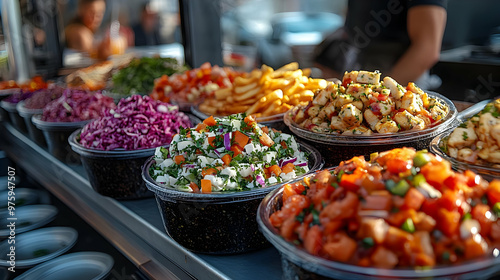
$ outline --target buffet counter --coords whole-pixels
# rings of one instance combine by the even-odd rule
[[[4,122],[0,123],[0,149],[4,150],[10,159],[75,212],[104,237],[142,271],[152,279],[281,279],[282,274],[279,252],[272,247],[248,253],[233,255],[214,255],[196,254],[187,250],[174,241],[165,233],[160,215],[154,198],[136,200],[120,201],[100,195],[92,189],[82,166],[65,164],[53,157],[46,149],[42,148],[28,138],[26,134],[20,132],[9,123]]]

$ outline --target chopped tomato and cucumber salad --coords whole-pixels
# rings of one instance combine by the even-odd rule
[[[239,191],[265,187],[290,180],[309,171],[306,153],[299,150],[299,145],[292,136],[258,124],[253,117],[240,114],[219,118],[209,117],[192,129],[181,129],[180,133],[174,136],[169,148],[161,147],[156,149],[154,158],[155,163],[150,171],[153,179],[158,183],[185,192],[205,193],[229,191]]]
[[[416,151],[410,148],[399,148],[371,156],[370,162],[363,157],[356,157],[340,163],[335,169],[323,170],[296,183],[283,185],[283,207],[270,216],[270,222],[284,239],[304,249],[311,254],[331,260],[366,267],[392,268],[411,267],[429,267],[454,264],[484,256],[498,254],[500,241],[500,179],[489,183],[470,170],[458,174],[451,169],[450,163],[425,151]]]

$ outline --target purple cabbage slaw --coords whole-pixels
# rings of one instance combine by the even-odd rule
[[[80,144],[86,148],[100,150],[113,150],[117,149],[132,150],[144,149],[157,147],[163,145],[169,144],[175,134],[179,133],[180,127],[189,128],[192,126],[188,116],[183,113],[178,111],[178,107],[159,101],[154,100],[148,96],[133,95],[125,99],[121,99],[116,108],[106,111],[104,116],[85,125],[82,130],[80,136]]]
[[[45,89],[41,89],[37,91],[34,95],[24,101],[24,107],[28,109],[43,109],[47,104],[56,99],[62,96],[64,89],[63,87],[57,86],[49,86],[49,88]]]
[[[64,90],[62,96],[46,105],[44,108],[42,116],[42,121],[53,122],[75,122],[96,119],[103,115],[105,111],[116,107],[113,98],[103,95],[100,91],[94,92],[90,92],[77,89],[68,89],[70,88]]]
[[[34,91],[22,89],[17,89],[13,94],[3,100],[4,101],[12,104],[16,104],[31,97],[36,93],[39,91]]]

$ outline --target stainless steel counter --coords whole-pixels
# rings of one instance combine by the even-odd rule
[[[61,162],[9,124],[0,123],[0,148],[6,152],[8,156],[48,190],[61,200],[95,229],[142,271],[152,279],[281,279],[281,265],[279,253],[272,247],[266,249],[248,253],[235,255],[213,255],[195,254],[187,250],[175,242],[165,233],[159,212],[154,199],[146,199],[130,201],[120,201],[99,195],[91,187],[81,165],[68,165]]]

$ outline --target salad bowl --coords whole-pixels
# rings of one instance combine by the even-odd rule
[[[160,148],[144,165],[142,175],[147,187],[154,193],[167,235],[191,251],[212,254],[234,254],[259,249],[269,245],[257,228],[255,213],[260,201],[268,193],[293,177],[301,177],[322,167],[323,163],[321,155],[315,148],[303,143],[296,143],[290,135],[271,133],[273,139],[287,139],[290,149],[290,154],[296,157],[283,156],[283,159],[267,157],[275,152],[260,152],[264,145],[259,145],[257,140],[251,140],[252,134],[243,129],[234,131],[229,124],[240,127],[238,120],[228,120],[229,116],[223,120],[217,119],[221,126],[211,125],[208,131],[216,131],[217,135],[233,135],[233,137],[225,137],[225,144],[215,141],[212,148],[202,145],[200,151],[184,153],[189,147],[185,135],[190,135],[195,146],[205,141],[204,137],[212,132],[198,134],[194,128],[173,139],[168,150]],[[249,136],[245,141],[245,152],[236,155],[239,135],[242,130]],[[273,167],[282,171],[279,175],[265,174],[265,170],[273,170]],[[270,146],[268,150],[283,148],[279,144]],[[223,162],[228,155],[232,155],[231,162]],[[233,143],[231,152],[223,146],[227,146]],[[187,161],[174,162],[185,157]],[[201,125],[205,125],[206,119]]]

